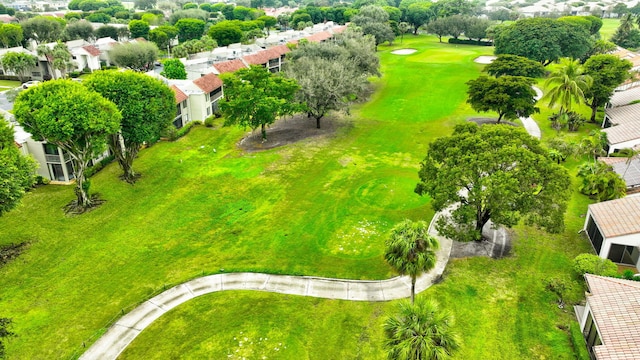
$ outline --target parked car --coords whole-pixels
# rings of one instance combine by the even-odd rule
[[[36,81],[35,80],[31,81],[28,81],[22,84],[22,88],[24,89],[27,89],[33,86],[40,84],[40,81]]]

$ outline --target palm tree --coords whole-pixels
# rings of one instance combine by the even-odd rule
[[[399,312],[385,321],[384,328],[387,339],[385,344],[388,349],[387,357],[391,360],[439,360],[451,358],[453,352],[460,347],[460,341],[458,335],[453,331],[454,317],[449,311],[440,310],[437,303],[432,300],[421,299],[415,304],[411,304],[405,301],[399,303]]]
[[[50,72],[52,78],[55,79],[55,73],[51,65],[50,60],[52,56],[52,49],[47,46],[43,44],[39,44],[41,45],[38,45],[36,51],[38,56],[41,56],[45,57],[48,69]]]
[[[584,101],[584,91],[590,87],[593,81],[589,75],[585,75],[583,69],[578,60],[574,60],[567,58],[560,59],[560,67],[555,70],[545,82],[545,86],[549,90],[541,99],[549,101],[549,107],[553,107],[557,103],[561,104],[559,113],[571,112],[571,107],[574,102],[578,104]]]
[[[629,148],[627,151],[626,162],[625,160],[626,167],[624,172],[622,175],[623,180],[630,166],[634,159],[638,157],[639,154],[640,156],[640,149],[636,150],[633,148]]]
[[[385,260],[401,275],[409,275],[411,278],[411,302],[414,303],[416,278],[421,273],[430,270],[435,266],[436,258],[435,250],[439,247],[438,241],[433,237],[428,234],[428,224],[423,221],[413,222],[410,220],[405,220],[392,228],[390,237],[386,243],[386,247]]]

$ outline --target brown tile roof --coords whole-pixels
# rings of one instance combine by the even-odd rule
[[[339,34],[343,32],[347,29],[347,26],[345,24],[344,26],[334,27],[332,30],[333,33],[335,34]]]
[[[183,92],[175,85],[172,85],[171,88],[174,92],[175,96],[175,100],[176,104],[178,104],[187,99],[188,99],[188,96]]]
[[[276,54],[279,56],[281,56],[291,52],[291,51],[288,46],[284,45],[279,45],[268,49],[273,53],[271,54]]]
[[[290,49],[285,45],[280,45],[264,50],[260,51],[255,54],[244,56],[243,58],[248,64],[253,65],[258,65],[267,64],[270,60],[279,58],[286,53],[290,52]]]
[[[218,88],[220,88],[223,84],[222,80],[219,77],[212,73],[209,73],[193,81],[194,84],[205,92],[208,93]]]
[[[236,60],[232,60],[213,64],[213,66],[220,74],[225,73],[234,72],[243,68],[247,68],[243,61],[239,59],[234,59]]]
[[[93,45],[87,45],[82,47],[82,49],[83,49],[91,55],[94,56],[99,56],[101,53],[99,49]]]
[[[257,53],[245,56],[243,58],[247,64],[254,65],[258,65],[267,64],[272,57],[268,50],[258,51]]]
[[[326,40],[332,37],[333,35],[327,31],[323,31],[306,37],[306,39],[310,42],[321,42]]]
[[[590,293],[587,297],[588,304],[603,344],[593,347],[597,360],[637,360],[640,353],[640,282],[585,274]]]
[[[599,157],[598,160],[599,161],[604,163],[608,165],[612,165],[620,163],[625,163],[627,160],[627,158],[623,157]]]
[[[607,238],[615,237],[624,235],[640,233],[640,196],[629,196],[624,198],[592,204],[588,207],[594,220],[602,232],[603,236]]]

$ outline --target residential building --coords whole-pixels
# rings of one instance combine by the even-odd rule
[[[640,282],[636,281],[599,276],[585,273],[585,279],[588,286],[585,306],[576,306],[575,308],[581,331],[584,336],[590,356],[595,360],[634,360],[639,358],[640,350]]]
[[[636,194],[623,198],[589,205],[583,229],[586,233],[596,253],[602,258],[608,259],[616,263],[634,266],[640,270],[640,195]]]
[[[625,181],[627,194],[630,194],[640,192],[640,158],[636,156],[636,157],[630,159],[625,157],[600,157],[598,160],[612,167],[613,171],[617,173]],[[635,148],[637,152],[640,148]]]
[[[607,134],[608,145],[606,150],[608,154],[613,153],[625,148],[631,148],[640,145],[640,116],[640,103],[606,109],[602,126],[603,132]]]

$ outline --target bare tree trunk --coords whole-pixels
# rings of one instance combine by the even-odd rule
[[[267,137],[266,138],[266,133],[265,124],[263,124],[265,123],[261,124],[261,128],[262,140],[265,141],[266,141]]]
[[[415,296],[415,290],[416,276],[412,276],[411,279],[411,303],[414,304]]]
[[[109,146],[115,157],[120,167],[123,171],[122,179],[131,184],[135,183],[137,175],[133,169],[132,164],[140,148],[140,144],[134,144],[129,147],[125,146],[124,140],[120,132],[119,132],[110,136]]]
[[[78,209],[83,210],[90,208],[93,205],[88,193],[89,188],[88,183],[86,183],[85,175],[85,171],[88,165],[88,161],[82,156],[79,158],[75,159],[76,169],[76,185],[75,192],[77,199],[77,203],[76,205]]]
[[[591,104],[589,104],[591,108],[591,113],[590,122],[595,123],[596,121],[596,116],[598,104],[597,104],[594,99]]]
[[[321,119],[322,119],[324,115],[319,115],[321,116],[314,116],[316,119],[316,123],[317,129],[320,129],[321,127]]]

